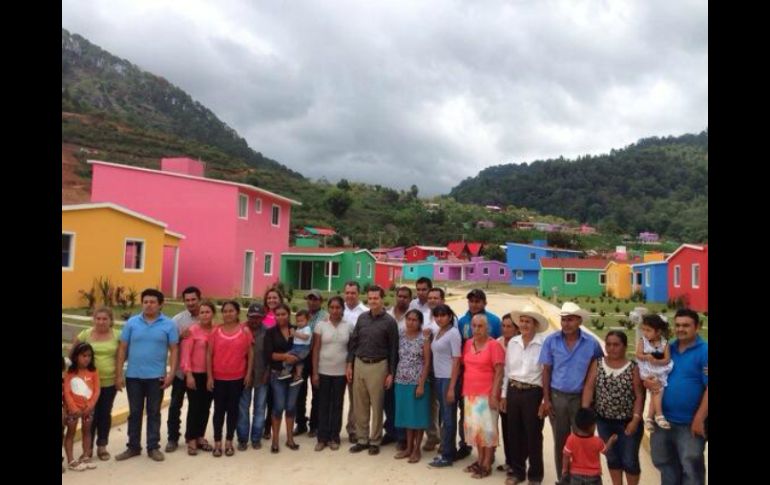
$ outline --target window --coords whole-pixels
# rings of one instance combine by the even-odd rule
[[[469,274],[474,274],[475,270],[475,268],[473,267],[469,267]]]
[[[636,285],[641,286],[642,284],[642,274],[641,272],[637,272],[636,274],[635,272],[636,278]]]
[[[262,202],[261,198],[255,198],[254,204],[255,206],[255,212],[261,214],[262,212]]]
[[[505,268],[501,267],[499,269],[499,274],[500,276],[504,276],[505,274]]]
[[[700,265],[698,264],[693,264],[691,268],[692,268],[692,288],[699,288],[700,284]]]
[[[254,261],[255,254],[254,251],[248,250],[244,252],[244,263],[241,296],[247,297],[251,297],[253,292],[253,283]]]
[[[72,270],[74,267],[74,245],[75,233],[66,233],[62,232],[62,269],[67,270]]]
[[[372,263],[368,263],[368,278],[372,278]]]
[[[394,278],[394,272],[393,267],[389,267],[388,270],[388,279],[392,281]]]
[[[606,285],[607,280],[607,276],[606,273],[600,273],[599,276],[599,281],[600,285]]]
[[[124,270],[133,271],[143,271],[144,267],[144,241],[138,240],[127,239],[125,243],[124,260]]]
[[[272,207],[272,225],[276,227],[280,226],[279,225],[280,219],[280,206],[273,204]]]
[[[360,278],[361,276],[361,262],[359,261],[357,262],[356,263],[356,278]]]
[[[681,268],[679,265],[674,266],[673,283],[674,287],[680,287],[681,279]]]
[[[410,267],[409,270],[410,273],[414,273],[415,272],[415,268],[414,267]]]
[[[482,267],[482,272],[484,276],[489,275],[489,269],[488,267],[484,267],[483,269]]]
[[[272,267],[272,254],[270,253],[265,253],[264,262],[264,275],[265,275],[269,276],[273,274]]]
[[[529,254],[529,259],[532,260],[536,260],[536,253],[533,252]]]
[[[645,285],[646,287],[650,287],[650,269],[648,268],[646,268],[644,274]]]
[[[247,212],[248,214],[248,196],[245,194],[239,194],[238,217],[242,219],[247,219],[248,217]]]
[[[573,272],[566,272],[565,275],[565,283],[568,284],[576,284],[577,282],[577,273]]]
[[[522,270],[517,270],[515,274],[515,276],[517,280],[523,280],[524,275]]]
[[[440,274],[444,274],[444,268],[445,270],[444,266],[440,266],[439,268],[439,272]]]
[[[340,267],[340,263],[338,262],[332,262],[332,276],[334,277],[338,277],[339,275]],[[329,276],[329,263],[325,261],[324,266],[324,276],[327,277]]]

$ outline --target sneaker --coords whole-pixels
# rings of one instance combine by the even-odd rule
[[[370,445],[368,450],[368,454],[371,455],[375,455],[379,454],[379,446],[375,445]]]
[[[315,446],[314,450],[318,452],[318,451],[322,451],[326,446],[326,443],[322,442],[319,441]]]
[[[121,461],[126,460],[133,457],[141,455],[141,451],[128,448],[121,453],[115,456],[115,460],[117,461]]]
[[[304,382],[303,381],[300,377],[299,379],[294,379],[289,385],[289,387],[295,387],[300,385]]]
[[[85,463],[80,462],[77,460],[72,460],[68,465],[69,470],[74,471],[84,471],[88,469],[88,468]]]
[[[459,447],[456,454],[456,460],[461,460],[469,456],[471,456],[470,455],[472,451],[472,447],[465,445],[460,447]]]
[[[246,442],[240,442],[239,440],[237,447],[238,450],[241,451],[246,451],[248,448],[248,443]]]
[[[95,469],[97,468],[96,464],[92,463],[92,461],[91,457],[87,456],[83,457],[82,456],[79,460],[81,464],[85,465],[87,469]]]
[[[315,429],[310,429],[308,432],[307,436],[310,438],[316,438],[317,436],[317,430]]]
[[[294,430],[293,433],[294,436],[299,436],[303,434],[307,433],[308,429],[306,425],[297,425]]]
[[[436,468],[438,468],[449,467],[453,465],[453,462],[441,456],[436,456],[434,460],[429,463],[429,466]]]
[[[252,442],[251,447],[252,445],[252,449],[257,450],[261,449],[262,447],[261,442],[257,441],[258,442]]]
[[[165,448],[166,453],[171,453],[175,451],[178,447],[178,443],[177,441],[169,440]]]
[[[148,451],[148,457],[157,462],[164,461],[165,457],[163,453],[158,449],[155,449]]]
[[[283,380],[288,379],[293,377],[291,372],[285,370],[281,372],[277,378],[279,380]]]
[[[362,443],[356,443],[354,446],[350,447],[349,452],[354,453],[358,453],[364,450],[369,449],[370,445],[360,444]]]
[[[339,450],[340,446],[340,443],[334,441],[329,443],[329,447],[332,451],[336,451]]]

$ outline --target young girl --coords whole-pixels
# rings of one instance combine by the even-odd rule
[[[662,385],[659,392],[653,394],[645,423],[645,427],[649,432],[653,432],[655,428],[655,423],[663,429],[670,429],[670,425],[663,414],[662,409],[662,401],[664,389],[667,385],[667,377],[673,367],[673,363],[670,357],[670,350],[667,342],[668,332],[668,324],[663,318],[656,314],[643,315],[641,326],[642,338],[637,344],[636,355],[641,379],[655,379]]]
[[[64,385],[64,397],[67,415],[67,432],[64,444],[69,470],[80,471],[96,468],[96,465],[91,463],[90,457],[92,453],[92,440],[91,431],[94,409],[100,393],[99,378],[93,359],[93,349],[90,344],[83,342],[74,346],[71,355],[71,364],[65,376]],[[78,422],[82,417],[82,427],[81,425],[83,454],[80,460],[75,460],[73,454],[73,444]]]

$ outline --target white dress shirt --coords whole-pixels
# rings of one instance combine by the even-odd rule
[[[509,380],[514,380],[524,383],[542,386],[542,364],[538,364],[538,362],[544,339],[543,335],[538,333],[533,338],[525,348],[523,344],[523,340],[521,335],[517,335],[509,341],[506,353],[505,365],[501,396],[506,397]]]

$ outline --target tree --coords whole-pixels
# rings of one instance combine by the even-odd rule
[[[346,192],[340,189],[333,189],[325,199],[325,205],[335,217],[339,219],[343,217],[353,202],[352,197]]]
[[[502,262],[506,262],[506,254],[504,250],[500,246],[496,244],[487,245],[483,248],[482,255],[488,259]]]
[[[413,184],[410,188],[410,193],[412,197],[416,199],[418,196],[419,190],[417,186]]]
[[[348,183],[347,179],[343,178],[337,184],[337,188],[346,191],[350,190],[351,187],[349,181]]]

